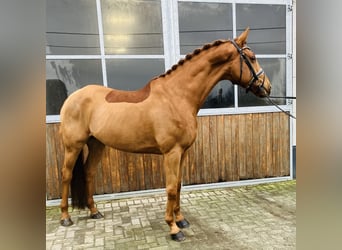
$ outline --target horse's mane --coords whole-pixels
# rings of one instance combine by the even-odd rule
[[[171,72],[175,71],[178,67],[179,66],[183,65],[185,62],[191,60],[194,56],[199,54],[203,51],[210,49],[210,48],[218,46],[224,43],[228,42],[228,40],[217,40],[211,43],[207,44],[205,44],[202,48],[198,48],[193,51],[193,52],[186,55],[185,58],[179,60],[178,63],[172,66],[171,69],[168,70],[164,73],[154,79],[166,77],[164,76],[171,74]]]

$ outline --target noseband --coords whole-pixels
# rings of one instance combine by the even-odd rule
[[[251,89],[254,84],[259,78],[260,75],[264,73],[264,71],[261,67],[260,70],[257,72],[256,73],[250,61],[244,52],[245,49],[252,50],[247,46],[246,46],[242,48],[239,47],[234,40],[230,40],[233,45],[235,46],[238,51],[240,55],[240,78],[239,82],[241,82],[242,76],[242,65],[243,61],[246,63],[252,75],[252,77],[250,80],[246,89],[246,93],[248,93]],[[261,85],[258,85],[258,92],[262,90],[264,88],[265,74]]]

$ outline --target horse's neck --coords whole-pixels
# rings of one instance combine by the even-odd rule
[[[198,55],[194,55],[190,60],[186,60],[184,64],[180,66],[166,78],[168,88],[172,91],[174,96],[181,98],[181,103],[188,103],[193,108],[192,112],[196,114],[214,86],[218,83],[229,70],[230,66],[229,58],[233,50],[230,45],[230,43],[224,43],[218,46],[210,48],[207,50],[201,51]]]

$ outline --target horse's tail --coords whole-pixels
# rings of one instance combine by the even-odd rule
[[[83,150],[81,150],[76,161],[73,171],[71,183],[70,185],[71,189],[71,195],[72,207],[74,208],[85,209],[87,204],[87,194],[86,177],[83,160]]]

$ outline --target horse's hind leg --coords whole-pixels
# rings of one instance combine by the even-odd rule
[[[98,211],[96,207],[93,199],[93,195],[95,191],[94,178],[96,173],[97,165],[101,159],[103,151],[105,147],[106,146],[93,137],[90,137],[90,138],[87,143],[88,148],[89,150],[89,154],[87,160],[85,164],[85,168],[87,188],[87,205],[89,209],[91,214],[91,218],[96,219],[103,218],[103,215]]]
[[[61,215],[61,225],[64,226],[71,226],[73,223],[68,212],[68,202],[69,188],[72,177],[72,172],[75,164],[80,154],[81,148],[67,147],[65,147],[64,163],[62,169],[62,197],[60,206],[62,214]]]

